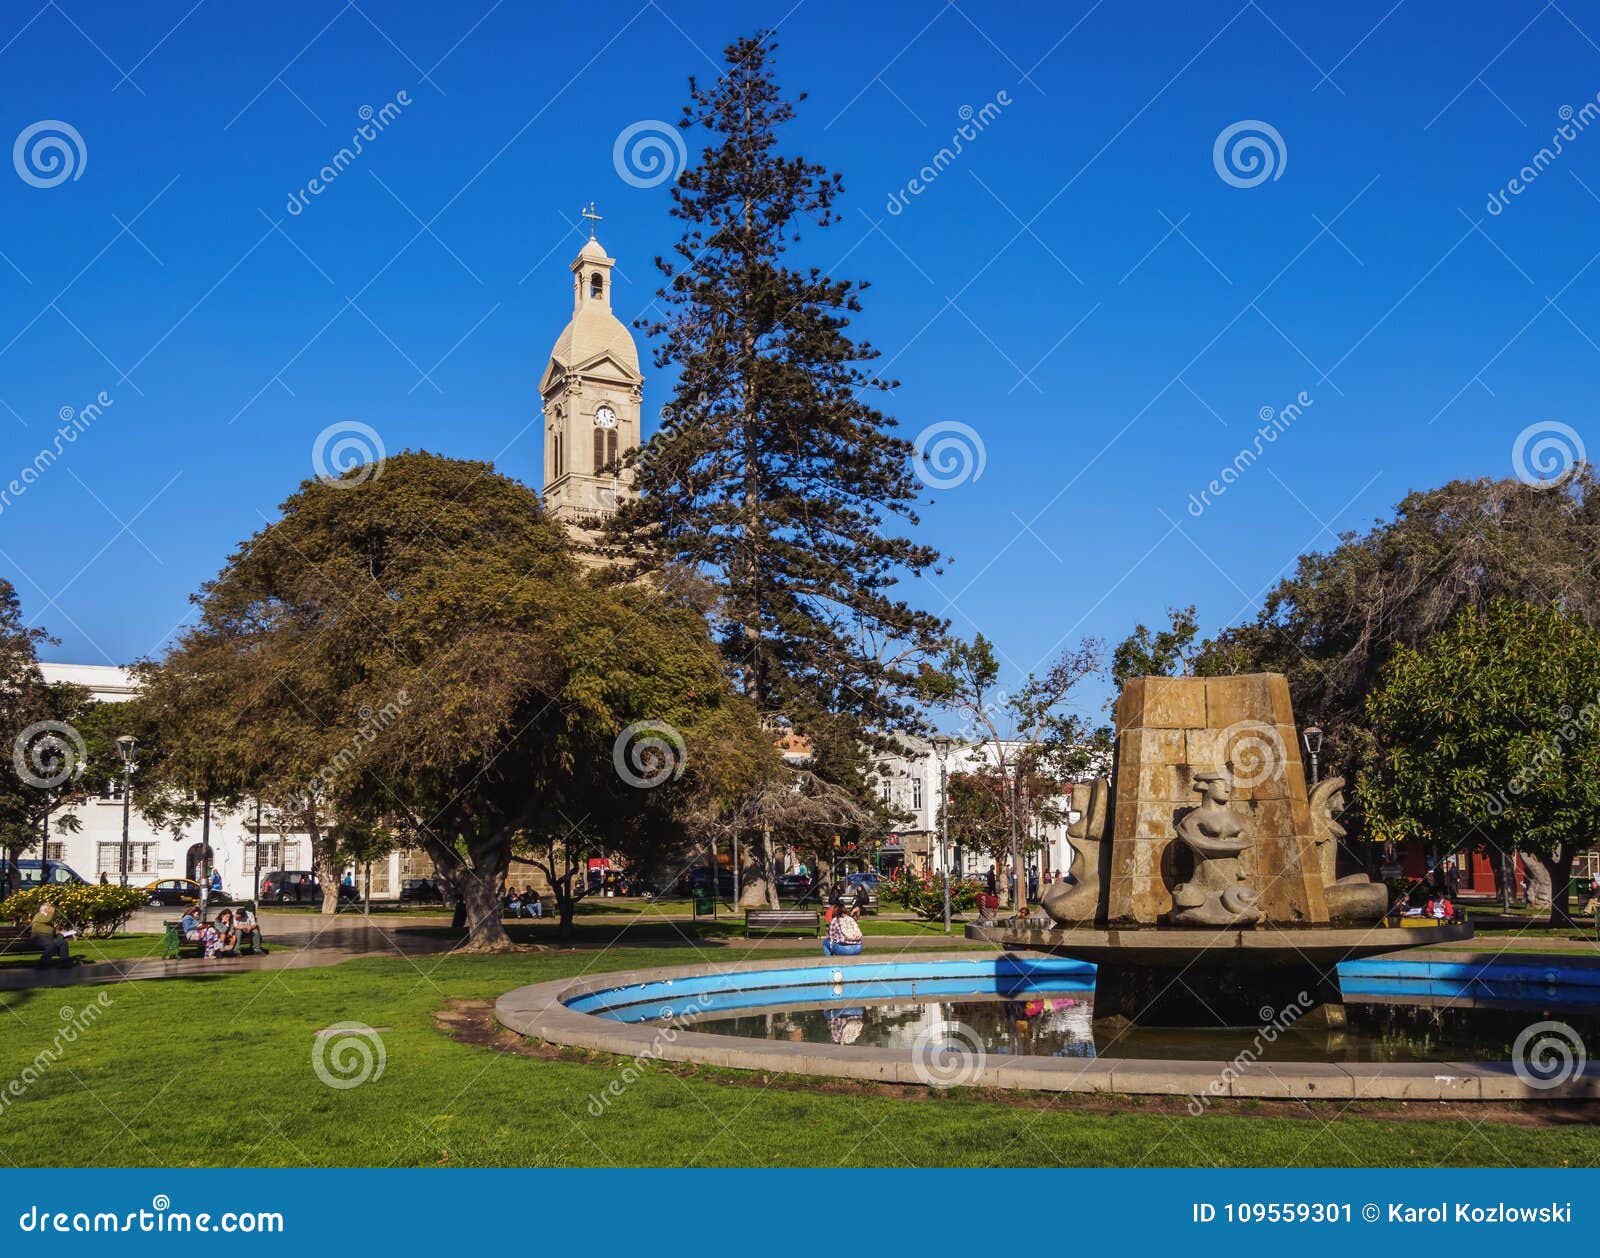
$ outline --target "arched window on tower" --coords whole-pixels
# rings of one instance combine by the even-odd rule
[[[590,280],[590,295],[592,299],[599,299],[603,296],[604,280],[602,275],[599,271],[592,273]]]
[[[618,453],[618,431],[614,428],[607,431],[607,464],[613,464],[617,461]]]
[[[594,473],[599,475],[606,464],[606,440],[607,430],[597,426],[593,431],[594,435]]]

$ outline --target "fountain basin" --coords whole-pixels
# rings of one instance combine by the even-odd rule
[[[951,992],[954,986],[1020,1000],[1051,990],[1080,992],[1087,986],[1087,967],[1050,960],[1030,977],[1039,959],[978,956],[968,953],[889,961],[869,957],[710,964],[598,975],[529,985],[504,994],[495,1005],[498,1021],[517,1033],[557,1044],[579,1046],[627,1057],[636,1071],[656,1061],[691,1061],[750,1071],[836,1077],[934,1087],[966,1086],[1063,1092],[1108,1092],[1216,1097],[1431,1100],[1564,1100],[1600,1098],[1600,1067],[1588,1066],[1555,1083],[1530,1083],[1514,1061],[1257,1061],[1242,1069],[1239,1058],[1220,1060],[1022,1055],[994,1046],[957,1056],[957,1078],[950,1075],[950,1047],[921,1041],[908,1048],[761,1039],[702,1031],[681,1016],[688,1007],[701,1002],[712,1015],[779,1013],[784,1008],[869,1005],[885,990],[891,1000]],[[628,1022],[653,1011],[671,1018]]]

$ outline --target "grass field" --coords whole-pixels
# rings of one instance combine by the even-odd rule
[[[446,1035],[433,1015],[459,1001],[486,1001],[519,984],[598,970],[685,963],[700,956],[692,947],[656,946],[476,957],[361,960],[318,969],[248,973],[203,972],[190,979],[0,994],[0,1156],[25,1165],[980,1165],[1587,1165],[1600,1156],[1600,1131],[1586,1122],[1543,1125],[1516,1111],[1437,1106],[1379,1107],[1341,1117],[1336,1107],[1235,1105],[1191,1120],[1176,1101],[977,1097],[650,1065],[609,1106],[596,1101],[627,1063],[583,1053],[516,1055]],[[321,1083],[313,1061],[320,1044],[326,1061],[357,1065],[362,1044],[374,1057],[372,1078],[346,1090]],[[339,1023],[366,1023],[376,1037],[343,1044],[316,1033]],[[67,1045],[60,1033],[92,1007],[99,1016]]]

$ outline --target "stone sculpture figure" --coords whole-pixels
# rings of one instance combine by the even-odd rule
[[[1104,913],[1104,856],[1107,843],[1107,819],[1111,784],[1101,777],[1088,785],[1078,784],[1073,787],[1073,803],[1080,817],[1067,827],[1067,840],[1074,856],[1068,873],[1072,881],[1056,881],[1045,888],[1039,902],[1047,915],[1060,926],[1091,925]]]
[[[1232,779],[1228,772],[1204,772],[1195,774],[1195,788],[1203,793],[1202,802],[1183,816],[1176,825],[1176,836],[1192,854],[1194,865],[1191,877],[1173,888],[1171,920],[1174,925],[1223,927],[1256,925],[1264,919],[1255,892],[1246,881],[1238,859],[1253,843],[1253,826],[1249,818],[1231,809]]]
[[[1364,873],[1337,878],[1337,849],[1346,832],[1336,818],[1344,807],[1343,790],[1345,779],[1333,775],[1312,788],[1309,799],[1312,834],[1331,922],[1338,925],[1377,921],[1386,914],[1388,906],[1388,890],[1384,884],[1372,882]]]

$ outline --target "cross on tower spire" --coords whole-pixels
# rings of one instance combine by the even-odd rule
[[[595,203],[592,199],[588,207],[580,212],[582,217],[589,220],[590,232],[590,241],[595,240],[595,224],[604,218],[595,211]]]

